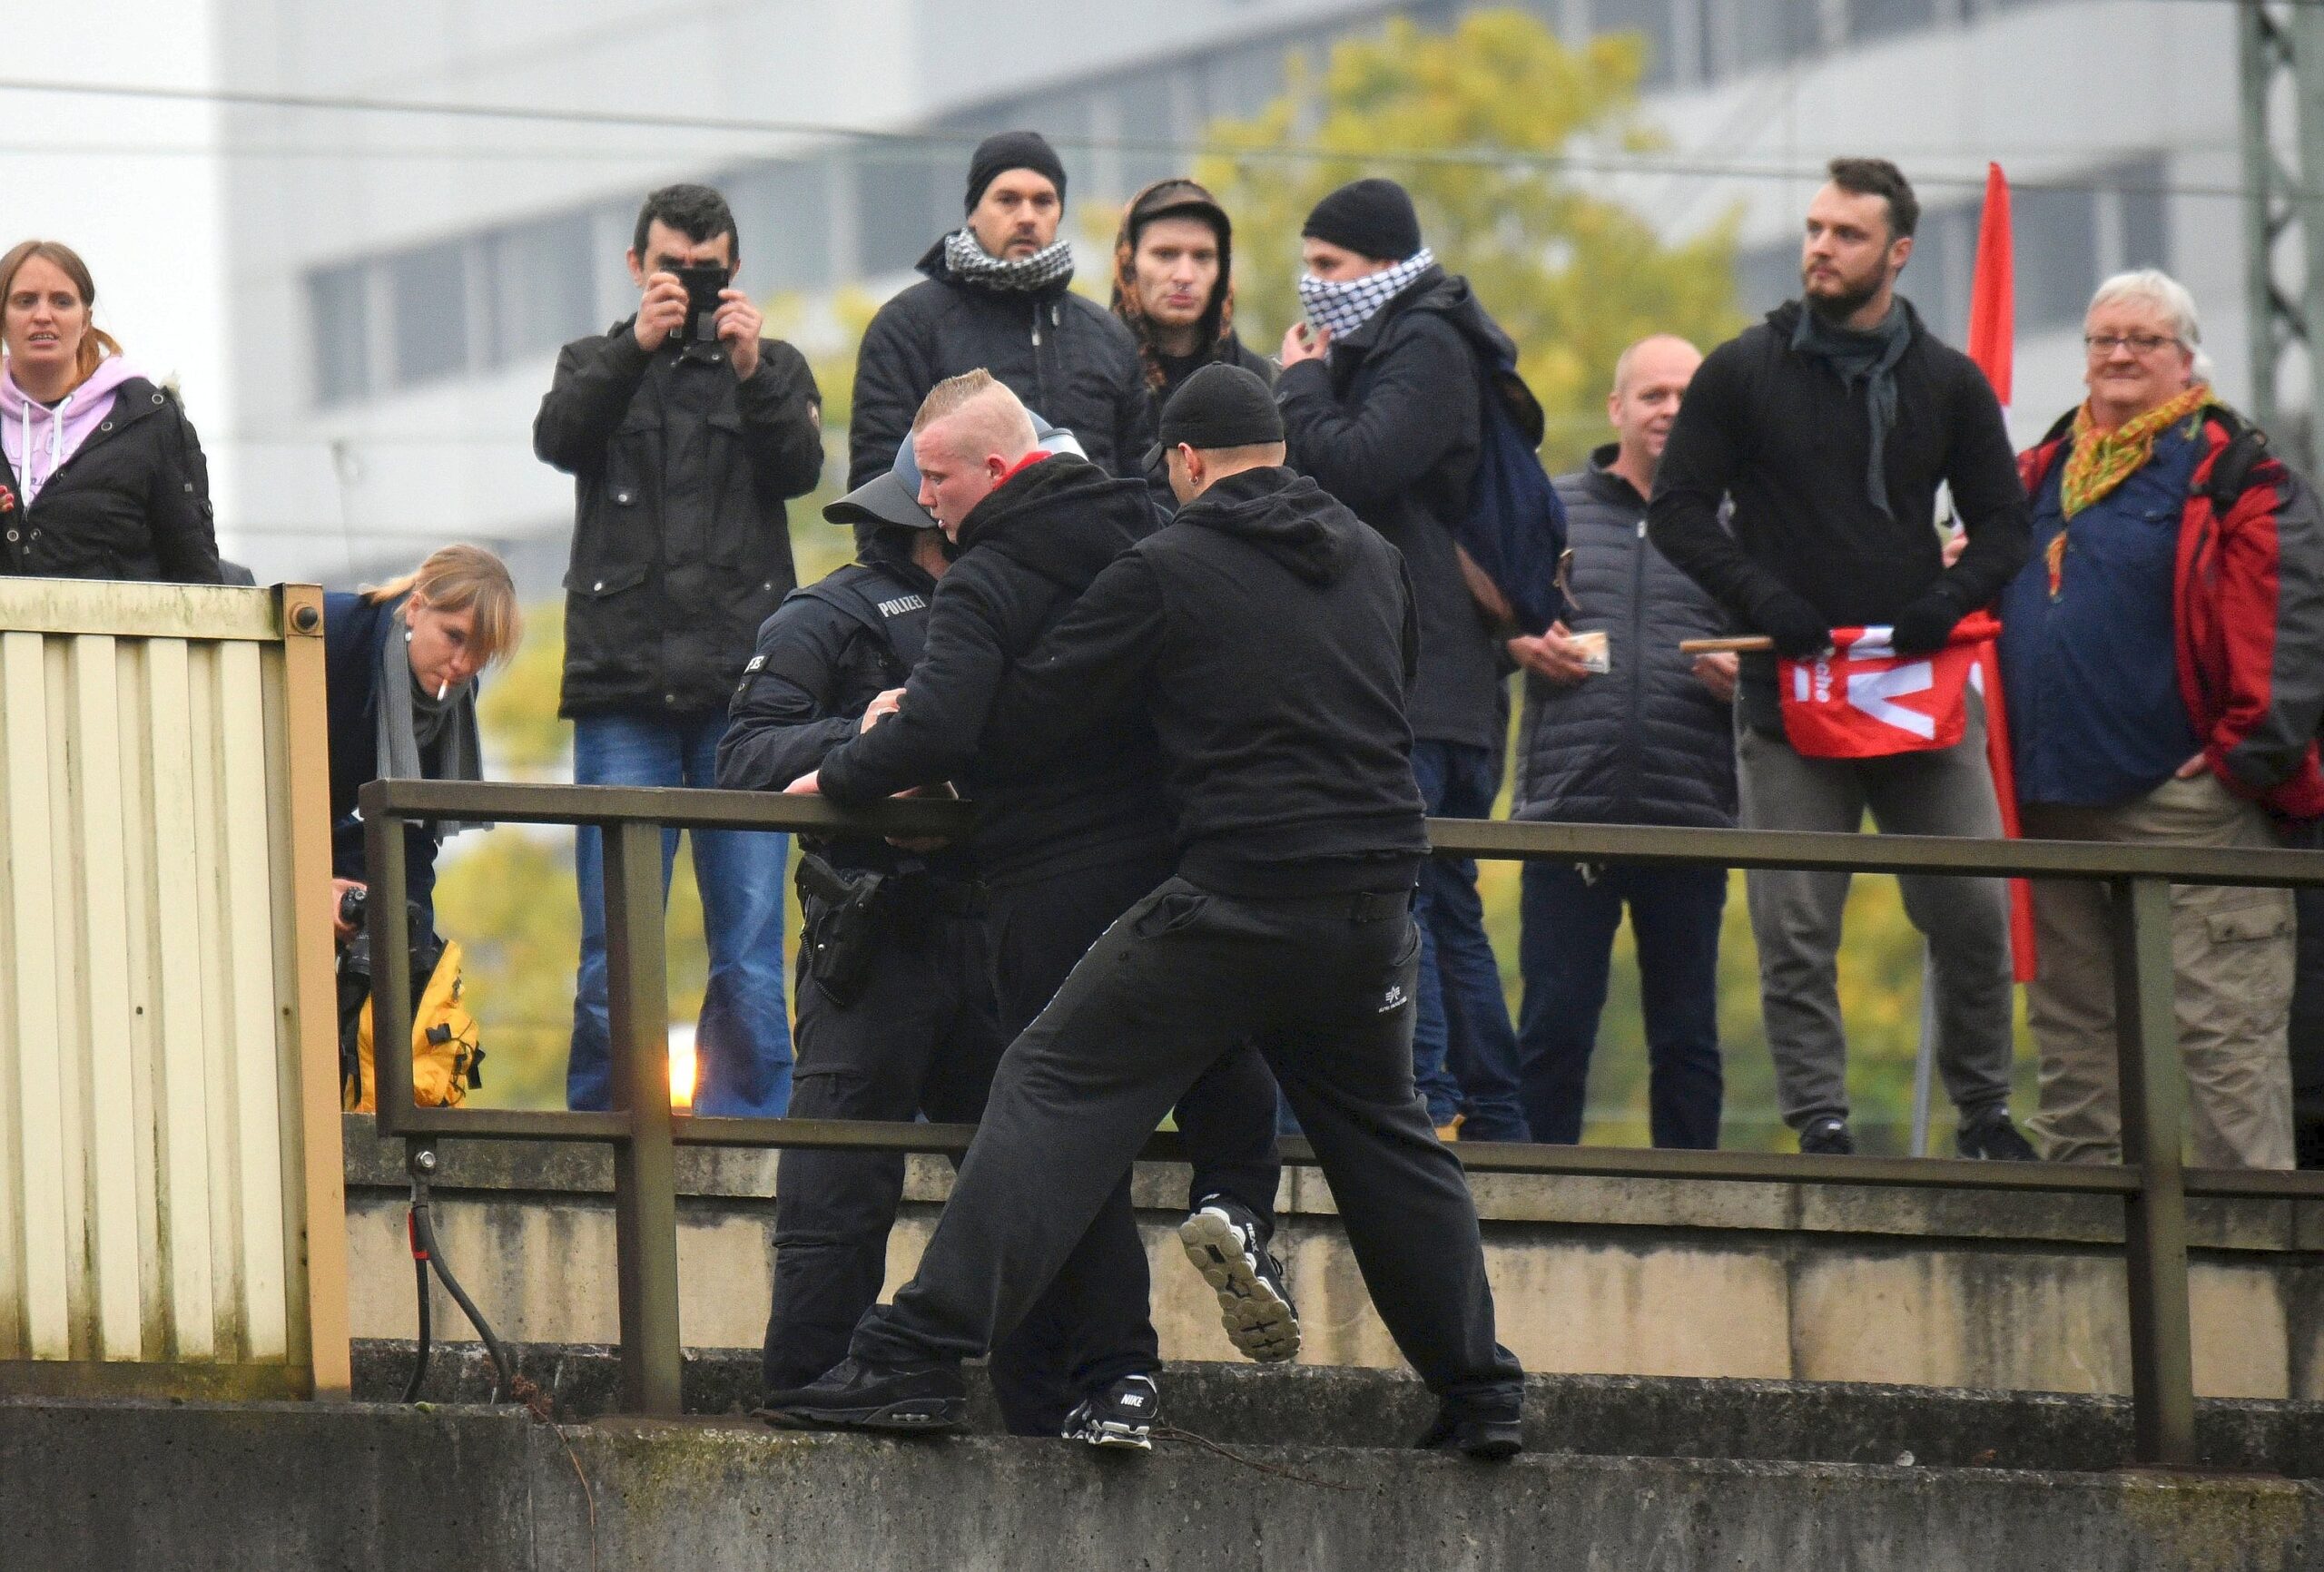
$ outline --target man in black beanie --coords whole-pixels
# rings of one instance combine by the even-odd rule
[[[1397,182],[1374,177],[1340,187],[1315,205],[1304,227],[1299,290],[1306,319],[1285,333],[1276,392],[1289,436],[1291,462],[1400,548],[1411,577],[1421,636],[1418,675],[1410,702],[1413,770],[1432,816],[1488,818],[1500,783],[1507,725],[1502,646],[1520,628],[1496,625],[1497,610],[1480,598],[1455,539],[1482,447],[1480,346],[1509,344],[1460,278],[1445,272],[1424,246],[1412,200]],[[1440,1131],[1491,1141],[1529,1138],[1518,1093],[1516,1037],[1483,920],[1473,861],[1435,859],[1423,870],[1414,911],[1423,938],[1414,1071]]]
[[[860,346],[850,427],[850,487],[862,486],[887,469],[927,394],[940,382],[980,368],[1009,387],[1033,412],[1075,435],[1090,460],[1117,477],[1135,476],[1151,439],[1153,420],[1137,345],[1123,325],[1099,306],[1068,290],[1075,265],[1069,242],[1059,238],[1067,182],[1065,168],[1049,142],[1035,131],[1012,131],[988,137],[971,154],[964,200],[965,223],[939,240],[916,265],[926,277],[886,302],[869,325]]]
[[[1283,425],[1262,381],[1242,368],[1215,365],[1191,376],[1164,413],[1177,520],[1116,558],[1003,684],[984,736],[1021,765],[1073,746],[1127,715],[1151,721],[1177,807],[1176,872],[1116,921],[1003,1056],[980,1131],[912,1282],[859,1323],[848,1359],[810,1386],[769,1397],[778,1422],[920,1431],[957,1428],[966,1409],[960,1367],[1009,1332],[1067,1257],[1161,1118],[1198,1077],[1252,1041],[1267,1058],[1316,1151],[1375,1307],[1441,1406],[1423,1444],[1490,1459],[1521,1449],[1521,1370],[1498,1342],[1475,1211],[1459,1164],[1434,1136],[1410,1066],[1418,945],[1407,907],[1426,843],[1403,704],[1418,651],[1412,600],[1396,551],[1314,483],[1284,467]]]

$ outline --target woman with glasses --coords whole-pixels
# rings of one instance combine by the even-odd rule
[[[2280,825],[2324,816],[2324,784],[2314,736],[2324,702],[2324,518],[2312,494],[2211,391],[2193,300],[2175,280],[2151,269],[2106,280],[2085,313],[2086,398],[2020,460],[2034,511],[2033,556],[2003,596],[2001,656],[2024,833],[2036,838],[2267,848],[2280,844]],[[2189,1081],[2197,1164],[2288,1168],[2293,1160],[2287,1022],[2294,973],[2294,910],[2289,891],[2176,885],[2171,889],[2178,1038]],[[2050,1160],[2110,1163],[2121,1160],[2112,942],[2105,887],[2089,880],[2034,882],[2039,972],[2029,991],[2029,1017],[2041,1054],[2041,1105],[2028,1130]]]

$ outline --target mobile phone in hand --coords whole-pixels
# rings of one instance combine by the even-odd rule
[[[676,268],[673,273],[687,290],[688,312],[680,336],[684,343],[708,342],[716,339],[714,318],[721,302],[720,295],[731,280],[731,270],[722,265],[713,264]]]

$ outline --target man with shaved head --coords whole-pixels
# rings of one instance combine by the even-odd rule
[[[1526,670],[1514,819],[1732,828],[1737,817],[1730,712],[1737,657],[1682,655],[1679,642],[1726,631],[1720,608],[1646,540],[1648,501],[1665,443],[1702,355],[1683,338],[1657,334],[1629,346],[1617,361],[1607,410],[1618,439],[1596,450],[1585,468],[1556,479],[1568,517],[1573,616],[1540,637],[1511,640],[1511,652]],[[1657,1146],[1716,1147],[1724,1082],[1717,1029],[1717,953],[1728,881],[1723,868],[1649,868],[1539,861],[1523,868],[1521,953],[1524,988],[1519,1027],[1521,1095],[1536,1140],[1572,1144],[1581,1140],[1588,1068],[1608,987],[1611,948],[1627,906],[1638,952],[1649,1065],[1649,1130]]]
[[[932,594],[924,653],[903,689],[873,702],[871,724],[791,788],[858,804],[911,789],[951,781],[980,811],[970,847],[983,881],[1001,1037],[1012,1039],[1042,1010],[1073,966],[1115,919],[1170,874],[1174,828],[1152,726],[1141,716],[1121,716],[1033,768],[984,745],[987,722],[1004,677],[1111,561],[1157,525],[1144,482],[1117,479],[1073,452],[1053,451],[1015,392],[981,369],[936,384],[912,420],[911,448],[921,477],[920,500],[952,543],[956,558]],[[995,1383],[1014,1431],[1068,1435],[1100,1445],[1142,1446],[1158,1411],[1157,1339],[1147,1316],[1147,1270],[1124,1176],[1011,1347],[1047,1347],[1049,1368],[1029,1371],[996,1362]],[[1247,1047],[1219,1061],[1187,1095],[1177,1114],[1194,1166],[1190,1230],[1215,1211],[1241,1240],[1221,1295],[1230,1337],[1254,1359],[1287,1359],[1298,1350],[1297,1320],[1266,1247],[1280,1169],[1274,1132],[1276,1093],[1263,1060]]]

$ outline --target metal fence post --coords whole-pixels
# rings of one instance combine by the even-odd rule
[[[675,1202],[675,1153],[668,1075],[667,1006],[661,865],[663,830],[653,823],[626,822],[603,829],[612,1093],[629,1120],[627,1137],[615,1145],[614,1164],[622,1406],[626,1411],[672,1416],[681,1412],[681,1365]]]
[[[2181,1153],[2184,1095],[2176,1031],[2170,883],[2158,878],[2111,880],[2122,1152],[2124,1163],[2139,1172],[2140,1187],[2124,1204],[2136,1462],[2191,1467],[2196,1461],[2185,1192]]]

